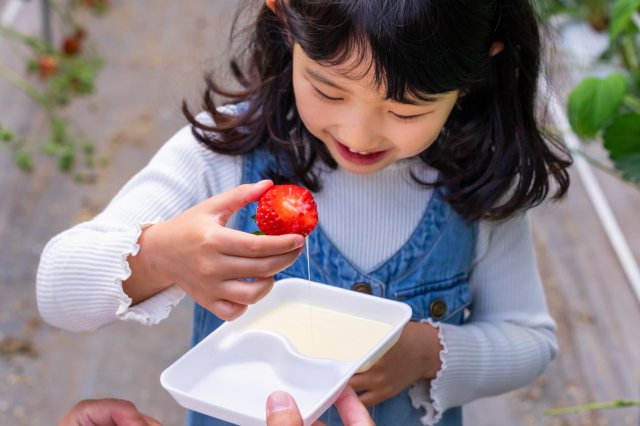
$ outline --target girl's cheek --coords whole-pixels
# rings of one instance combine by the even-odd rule
[[[302,121],[309,130],[315,129],[316,131],[330,126],[333,114],[325,108],[312,104],[307,104],[301,110],[299,107],[299,113]]]

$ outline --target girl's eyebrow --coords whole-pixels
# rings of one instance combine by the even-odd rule
[[[342,91],[348,92],[348,90],[329,79],[321,75],[309,68],[305,67],[304,70],[307,75],[313,79],[317,81]]]

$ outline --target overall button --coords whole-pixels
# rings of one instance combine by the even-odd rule
[[[434,301],[430,304],[429,309],[430,316],[434,319],[440,319],[444,317],[446,313],[447,309],[447,305],[446,304],[443,300],[439,299]]]
[[[359,282],[352,286],[352,290],[362,293],[369,294],[369,295],[373,294],[372,288],[370,284],[363,282]]]

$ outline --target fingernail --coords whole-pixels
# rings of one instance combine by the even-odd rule
[[[303,236],[298,235],[295,239],[295,247],[298,248],[304,246],[305,240]]]
[[[286,392],[280,391],[276,391],[269,395],[267,402],[267,410],[271,413],[277,412],[293,408],[293,403],[292,399]]]
[[[271,180],[267,179],[266,180],[262,180],[256,183],[256,185],[261,186],[263,186],[267,184],[267,183],[271,183]]]

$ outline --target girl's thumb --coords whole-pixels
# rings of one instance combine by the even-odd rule
[[[210,198],[201,203],[202,209],[209,213],[213,213],[219,218],[221,222],[225,223],[233,213],[242,208],[249,203],[257,201],[265,191],[273,185],[272,180],[263,180],[254,184],[242,184]]]

